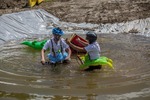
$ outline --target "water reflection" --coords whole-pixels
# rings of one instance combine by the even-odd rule
[[[77,62],[76,55],[73,55],[71,64],[66,64],[64,65],[60,64],[56,66],[46,65],[40,65],[40,50],[35,50],[26,46],[18,44],[17,41],[9,42],[1,46],[0,51],[0,99],[7,99],[34,100],[41,99],[48,100],[52,99],[57,100],[64,99],[77,100],[75,99],[88,100],[100,100],[98,99],[108,100],[135,99],[145,99],[149,98],[150,90],[149,86],[150,76],[150,59],[149,55],[150,49],[150,39],[147,37],[136,36],[123,34],[117,35],[110,35],[100,34],[98,40],[101,46],[102,50],[102,55],[106,56],[114,60],[115,71],[105,67],[101,70],[97,70],[92,72],[84,72],[79,70],[79,65]]]

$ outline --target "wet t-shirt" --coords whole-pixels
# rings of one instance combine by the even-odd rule
[[[98,59],[100,57],[100,53],[101,49],[100,51],[100,46],[97,42],[93,42],[95,43],[89,44],[89,45],[85,47],[85,49],[89,55],[90,56],[90,60]]]
[[[59,40],[57,44],[54,42],[54,38],[51,38],[51,39],[47,41],[43,47],[44,50],[50,49],[50,54],[53,54],[52,47],[53,44],[54,52],[57,53],[61,51],[61,45],[63,49],[62,51],[65,52],[66,49],[70,47],[69,46],[68,43],[67,45],[64,39],[62,38]]]

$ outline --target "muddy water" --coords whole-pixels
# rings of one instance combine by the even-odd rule
[[[98,41],[100,43],[102,51],[101,55],[106,56],[110,58],[114,61],[115,70],[110,69],[106,67],[102,68],[101,70],[97,70],[92,72],[84,72],[79,70],[79,64],[74,53],[72,56],[72,60],[70,64],[60,65],[55,66],[48,65],[44,65],[44,66],[40,64],[40,51],[31,48],[23,45],[18,44],[21,41],[11,41],[0,46],[0,100],[149,100],[150,98],[150,37],[145,37],[127,34],[109,35],[111,34],[100,34]]]

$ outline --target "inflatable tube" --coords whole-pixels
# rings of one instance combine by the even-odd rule
[[[99,66],[97,65],[107,66],[113,69],[114,69],[113,64],[112,65],[113,61],[112,60],[104,56],[102,56],[99,58],[95,60],[89,60],[87,53],[85,56],[81,56],[80,59],[81,59],[83,63],[80,67],[83,71],[84,70],[88,68],[90,67],[88,66]]]
[[[37,0],[28,0],[28,3],[30,7],[36,6],[35,5],[37,2]]]
[[[39,4],[43,2],[45,0],[37,0],[38,5]]]
[[[79,39],[84,42],[88,42],[83,38],[81,37],[76,34],[73,34],[71,38],[69,40],[71,43],[75,45],[80,47],[84,47],[84,45],[77,40]],[[72,48],[71,48],[72,52],[77,52]]]
[[[79,39],[84,42],[88,42],[86,40],[76,34],[73,34],[71,38],[70,37],[70,42],[77,46],[81,47],[85,47],[84,46],[82,43],[78,42],[78,38]]]
[[[42,49],[47,40],[42,40],[44,41],[24,41],[20,44],[22,44],[26,45],[35,49]]]

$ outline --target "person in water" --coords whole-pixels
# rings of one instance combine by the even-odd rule
[[[65,33],[58,27],[55,28],[53,28],[52,31],[53,37],[46,42],[43,47],[41,51],[41,63],[44,64],[45,64],[45,51],[48,49],[50,49],[50,54],[49,52],[48,57],[49,59],[51,64],[54,64],[60,62],[58,63],[66,62],[70,60],[71,52],[71,50],[69,46],[63,38],[60,37]]]
[[[70,46],[71,47],[78,52],[86,52],[88,56],[88,59],[91,60],[99,59],[101,50],[100,48],[100,44],[99,46],[98,42],[96,42],[97,38],[97,34],[93,31],[88,31],[86,34],[86,40],[89,42],[84,42],[79,39],[78,38],[78,42],[81,42],[84,46],[85,47],[80,47],[73,44],[67,39],[67,42]],[[87,71],[91,71],[95,69],[101,69],[101,65],[97,65],[99,66],[90,66],[86,69],[84,70]],[[80,58],[79,55],[78,58]]]

